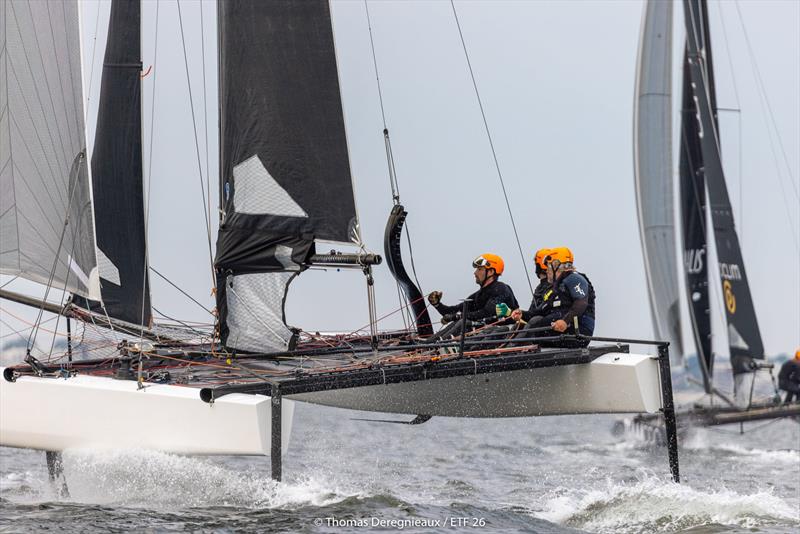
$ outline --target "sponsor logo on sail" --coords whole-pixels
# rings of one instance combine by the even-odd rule
[[[687,249],[685,252],[685,267],[688,274],[698,274],[703,272],[704,268],[704,261],[705,249]]]
[[[737,264],[732,264],[720,263],[720,275],[723,280],[730,280],[737,281],[742,280],[741,269]]]
[[[725,302],[727,310],[731,314],[735,314],[736,308],[736,298],[733,292],[730,280],[723,280],[723,289]]]

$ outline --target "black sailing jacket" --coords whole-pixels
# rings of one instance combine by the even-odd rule
[[[496,313],[495,305],[504,303],[512,310],[518,308],[519,306],[511,288],[505,283],[498,281],[494,281],[493,283],[481,288],[476,292],[467,297],[470,301],[467,307],[467,319],[475,321],[495,317]],[[440,314],[444,315],[457,313],[461,311],[461,305],[453,306],[448,306],[440,302],[435,307]]]

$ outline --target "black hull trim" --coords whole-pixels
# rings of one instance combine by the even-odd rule
[[[609,352],[630,352],[627,345],[609,345],[582,349],[572,349],[538,352],[514,353],[448,361],[417,363],[315,374],[311,376],[280,378],[255,384],[228,385],[201,389],[200,396],[203,401],[212,402],[216,399],[231,393],[261,394],[271,396],[274,390],[280,390],[282,395],[291,395],[314,392],[385,384],[389,384],[472,375],[569,365],[586,364]]]

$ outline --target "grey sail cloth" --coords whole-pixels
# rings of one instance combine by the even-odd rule
[[[47,284],[93,299],[101,299],[95,247],[93,215],[85,140],[78,8],[77,1],[36,2],[4,0],[0,8],[0,272]]]
[[[655,338],[671,342],[671,354],[683,356],[679,305],[679,293],[673,194],[671,81],[672,55],[672,25],[673,3],[649,0],[645,5],[639,46],[634,107],[634,168],[639,226]]]

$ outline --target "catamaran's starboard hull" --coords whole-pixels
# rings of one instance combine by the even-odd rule
[[[294,400],[349,409],[380,412],[461,417],[514,417],[594,413],[652,413],[662,408],[658,362],[652,356],[622,353],[607,353],[587,363],[481,374],[305,393],[286,396]]]
[[[210,404],[200,401],[197,389],[171,385],[149,384],[141,390],[134,381],[84,375],[78,375],[68,379],[20,377],[13,383],[0,378],[0,445],[56,451],[72,448],[150,449],[179,454],[202,455],[269,455],[271,442],[271,398],[261,395],[231,394]],[[288,447],[294,408],[293,401],[283,400],[282,405],[282,447],[284,454]]]

